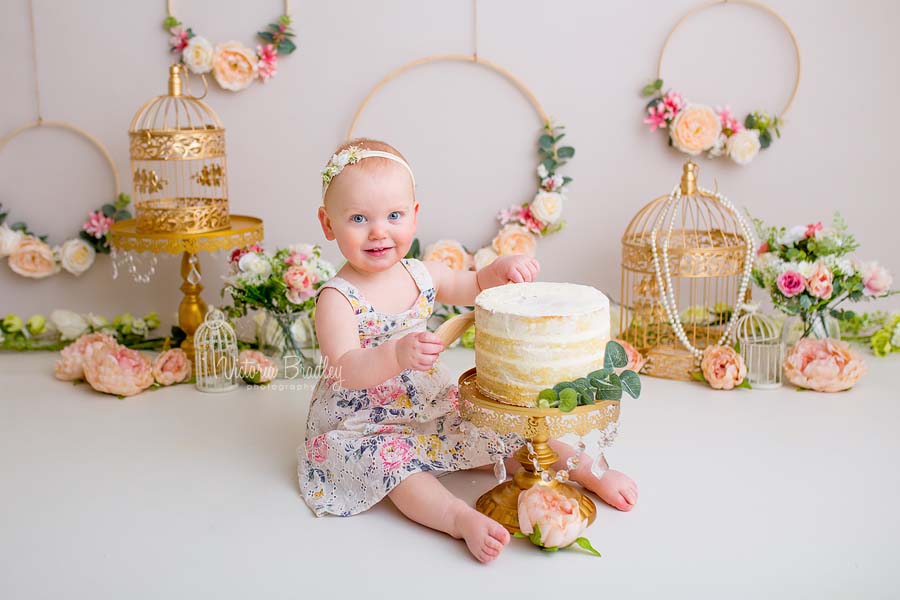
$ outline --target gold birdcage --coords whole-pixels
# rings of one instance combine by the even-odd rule
[[[724,195],[698,187],[698,165],[688,160],[684,165],[681,181],[670,194],[658,198],[640,210],[629,224],[622,239],[621,337],[648,357],[642,373],[666,378],[689,380],[697,369],[697,363],[705,346],[727,343],[733,335],[739,307],[749,296],[749,280],[754,246],[752,232],[744,219]]]
[[[129,129],[131,166],[137,232],[145,233],[202,233],[230,228],[225,141],[225,131],[216,113],[201,99],[189,94],[187,74],[183,65],[174,63],[169,70],[168,93],[150,100],[135,115]]]

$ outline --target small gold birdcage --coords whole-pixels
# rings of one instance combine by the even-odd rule
[[[202,324],[197,328],[194,337],[196,388],[204,392],[223,392],[237,389],[239,375],[237,338],[234,330],[221,310],[210,307]]]
[[[187,72],[182,64],[173,64],[169,70],[168,93],[150,100],[136,113],[129,129],[131,165],[137,231],[143,233],[199,233],[228,229],[230,224],[225,143],[225,131],[216,113],[200,98],[190,95],[187,89]]]
[[[688,160],[684,165],[681,181],[670,194],[658,198],[640,210],[627,227],[622,239],[621,337],[633,345],[648,358],[643,373],[666,378],[688,380],[697,369],[697,362],[706,346],[725,343],[732,337],[739,306],[748,296],[754,244],[751,228],[724,195],[698,187],[698,165]]]

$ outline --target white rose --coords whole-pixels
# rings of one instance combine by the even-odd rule
[[[543,163],[541,163],[537,168],[537,173],[539,178],[542,180],[548,177],[549,173],[547,169]]]
[[[25,235],[20,231],[11,229],[5,224],[2,225],[0,225],[0,257],[4,257],[8,256],[14,252]]]
[[[545,225],[550,225],[555,223],[560,220],[564,196],[557,192],[546,192],[542,191],[537,193],[534,199],[530,205],[530,209],[535,218]]]
[[[806,236],[806,226],[801,225],[797,225],[786,231],[779,241],[784,245],[791,245],[805,238]]]
[[[240,258],[238,266],[241,271],[261,280],[267,278],[272,272],[271,266],[267,260],[254,253],[247,253]]]
[[[475,252],[474,257],[474,262],[476,270],[480,270],[490,264],[498,258],[498,254],[490,247],[484,247]]]
[[[76,238],[65,241],[59,249],[60,261],[63,268],[70,273],[74,275],[80,275],[89,269],[92,265],[95,259],[96,253],[93,247],[85,241],[79,238]]]
[[[291,326],[291,333],[299,348],[304,348],[311,345],[312,333],[312,324],[308,316],[304,315],[298,317]]]
[[[754,129],[746,129],[730,136],[726,143],[726,147],[729,157],[735,162],[742,165],[748,164],[758,153],[761,147],[759,139],[759,132]]]
[[[208,73],[212,69],[213,63],[214,49],[210,42],[204,38],[199,36],[192,37],[183,51],[182,59],[191,72],[198,74]]]
[[[80,336],[88,330],[88,322],[79,314],[71,311],[58,309],[53,311],[50,315],[50,321],[61,335],[62,340],[74,340]]]

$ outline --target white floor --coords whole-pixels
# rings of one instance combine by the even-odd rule
[[[638,400],[624,399],[615,465],[637,479],[641,494],[637,508],[627,515],[604,506],[587,534],[603,558],[572,552],[542,553],[523,540],[514,540],[495,563],[483,566],[470,559],[462,542],[409,523],[387,502],[352,518],[315,518],[300,498],[295,477],[295,449],[303,438],[309,391],[242,390],[224,395],[205,395],[183,385],[121,400],[52,379],[53,354],[0,356],[0,598],[299,598],[321,593],[337,598],[481,598],[493,593],[532,594],[579,591],[617,598],[895,598],[900,591],[900,476],[900,394],[897,390],[898,358],[869,359],[870,374],[850,393],[827,395],[793,390],[713,392],[701,385],[644,378],[644,395]],[[495,483],[487,472],[455,473],[441,480],[470,502]],[[454,348],[443,359],[460,372],[474,364],[472,352]]]

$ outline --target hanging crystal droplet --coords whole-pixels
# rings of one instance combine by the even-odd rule
[[[591,472],[594,476],[601,479],[607,470],[604,455],[600,453],[593,463],[591,467]]]
[[[197,267],[198,260],[196,255],[191,255],[189,259],[190,269],[187,278],[188,282],[194,285],[200,284],[201,279],[201,275]]]
[[[559,482],[563,483],[569,480],[570,476],[567,470],[559,470],[556,474],[556,480]]]
[[[498,481],[498,483],[502,483],[506,481],[507,477],[507,473],[504,460],[501,459],[494,463],[494,474]]]
[[[118,253],[116,248],[111,248],[111,254],[112,278],[115,280],[118,276],[118,259],[119,261]]]
[[[541,478],[544,483],[550,483],[553,479],[549,472],[547,471],[541,471]]]
[[[580,463],[580,459],[576,456],[572,456],[567,459],[566,464],[568,470],[576,470]]]

